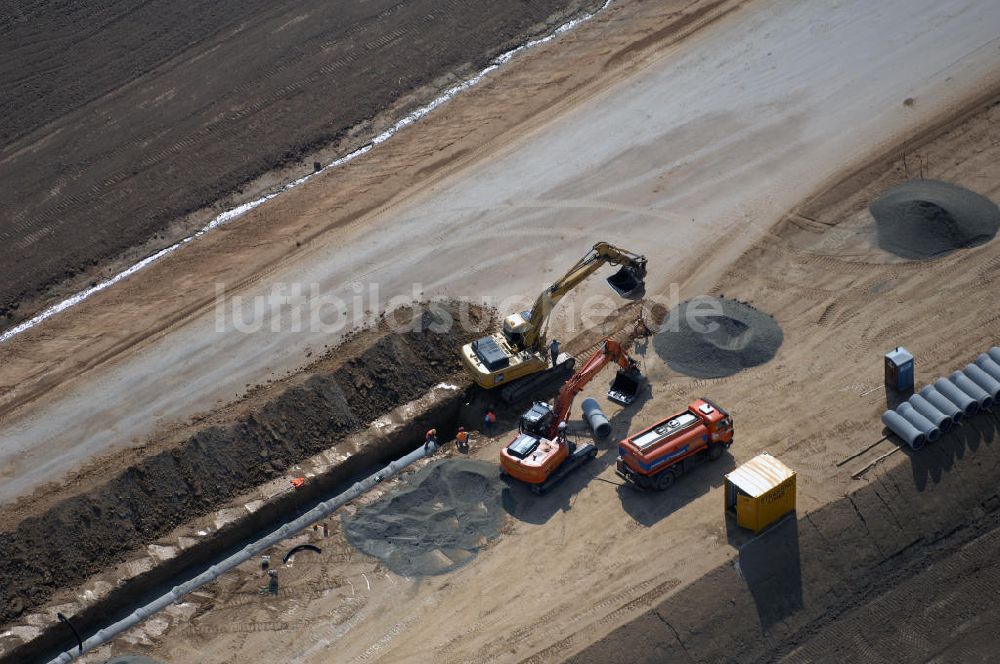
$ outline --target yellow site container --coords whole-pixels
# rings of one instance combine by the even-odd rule
[[[763,453],[740,466],[725,476],[725,510],[735,516],[738,525],[758,533],[796,509],[796,473],[768,453]]]

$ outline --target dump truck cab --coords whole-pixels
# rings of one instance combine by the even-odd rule
[[[731,416],[726,411],[710,400],[703,397],[691,403],[687,409],[622,440],[619,444],[619,455],[616,468],[617,474],[640,488],[662,490],[672,485],[679,475],[706,459],[714,460],[719,458],[732,443],[734,430]]]

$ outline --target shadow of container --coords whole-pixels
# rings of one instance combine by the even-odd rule
[[[760,535],[752,539],[741,547],[738,558],[739,570],[751,593],[762,628],[766,631],[803,608],[803,603],[798,520],[793,512]],[[727,529],[736,529],[735,521],[727,517]]]

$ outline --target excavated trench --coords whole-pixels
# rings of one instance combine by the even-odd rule
[[[121,563],[129,555],[186,522],[206,514],[268,481],[286,474],[292,466],[361,431],[383,415],[426,394],[435,384],[459,377],[458,347],[476,335],[453,325],[446,332],[430,311],[424,311],[421,330],[380,335],[369,347],[328,373],[316,373],[228,426],[213,426],[199,431],[173,449],[148,457],[99,487],[56,504],[44,514],[21,522],[15,531],[0,533],[0,611],[5,625],[44,603],[59,589],[77,586],[102,569]],[[453,390],[389,433],[374,435],[358,451],[295,491],[283,493],[170,559],[129,580],[69,619],[85,638],[163,590],[186,580],[258,535],[342,491],[357,479],[423,444],[423,431],[434,426],[443,437],[452,435],[464,395],[462,390]],[[1,655],[0,662],[36,661],[74,646],[76,641],[61,624],[55,624],[36,638]],[[488,314],[478,310],[474,315],[481,319]]]

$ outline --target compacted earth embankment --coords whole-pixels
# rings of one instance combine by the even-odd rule
[[[443,380],[460,378],[457,348],[477,334],[453,324],[444,332],[432,307],[422,313],[420,329],[397,332],[383,331],[368,347],[328,372],[316,373],[228,425],[203,428],[170,449],[145,458],[99,486],[51,505],[44,513],[24,520],[12,531],[0,533],[0,614],[4,625],[46,602],[58,589],[75,586],[103,568],[121,562],[131,552],[257,486],[289,472],[291,466],[325,450],[395,408],[415,400]],[[247,537],[256,528],[264,528],[309,502],[422,443],[423,426],[449,426],[455,419],[462,397],[462,390],[454,390],[455,397],[432,408],[417,421],[407,422],[390,436],[350,457],[320,482],[309,482],[303,489],[284,496],[239,524],[240,533],[221,531],[210,544],[191,550],[153,571],[135,587],[170,582],[169,573],[208,560]],[[130,588],[73,620],[81,630],[99,627],[110,602],[124,604],[136,590]],[[470,315],[481,325],[486,314],[475,309]],[[333,357],[342,350],[337,347],[329,352]]]

